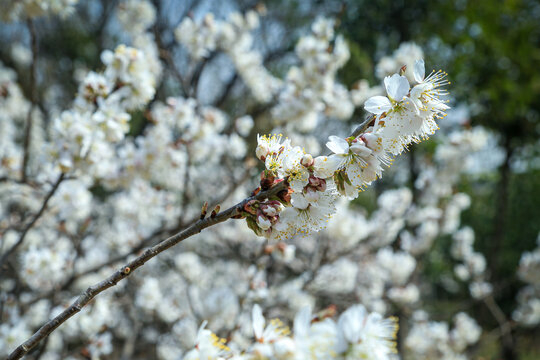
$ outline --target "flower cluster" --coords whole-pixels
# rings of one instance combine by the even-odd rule
[[[290,140],[283,139],[281,135],[259,136],[256,151],[257,157],[266,164],[262,184],[266,189],[278,182],[285,181],[289,185],[288,190],[278,196],[281,201],[280,206],[272,205],[268,214],[263,211],[255,211],[259,204],[248,204],[250,208],[246,210],[249,225],[258,234],[273,239],[289,238],[299,233],[306,234],[323,229],[328,220],[335,212],[335,203],[338,193],[352,200],[372,182],[382,176],[383,166],[389,166],[392,162],[391,155],[399,154],[412,142],[418,142],[437,129],[435,119],[442,116],[448,107],[440,97],[446,93],[439,88],[445,85],[444,75],[434,73],[424,80],[424,60],[418,60],[415,66],[415,74],[418,84],[411,89],[406,78],[398,74],[384,78],[389,97],[376,96],[367,100],[365,108],[376,115],[372,125],[362,134],[345,139],[331,135],[326,145],[333,154],[315,158],[298,146],[292,146]]]
[[[106,68],[102,74],[90,72],[81,84],[74,108],[63,112],[60,116],[53,121],[53,136],[55,143],[50,150],[52,157],[57,159],[61,170],[65,172],[80,169],[96,177],[101,177],[109,171],[110,164],[109,160],[114,152],[113,144],[122,141],[129,130],[129,121],[131,117],[126,111],[137,109],[146,103],[153,97],[155,89],[155,74],[151,73],[143,53],[139,50],[121,45],[114,52],[106,51],[101,55]]]
[[[288,71],[283,88],[280,92],[277,101],[277,105],[271,110],[276,125],[283,126],[288,133],[295,131],[309,133],[316,128],[323,116],[343,120],[349,119],[355,109],[351,97],[346,88],[335,80],[336,72],[346,63],[350,56],[349,50],[342,36],[335,36],[334,21],[318,17],[312,25],[310,34],[302,38],[295,47],[295,52],[301,62],[301,66],[294,66]]]
[[[449,324],[445,322],[430,321],[426,313],[422,311],[419,311],[414,314],[415,321],[410,332],[405,341],[405,345],[414,359],[467,359],[461,353],[469,346],[477,342],[481,334],[481,329],[474,319],[470,318],[467,314],[462,312],[457,314],[454,318],[455,326],[452,330],[449,330]]]
[[[451,251],[452,255],[455,259],[464,262],[455,266],[454,271],[457,277],[462,281],[471,281],[469,288],[472,296],[478,300],[492,293],[492,285],[485,280],[486,260],[483,254],[474,251],[473,247],[474,239],[474,233],[470,227],[465,227],[454,233],[453,238],[453,242]]]
[[[0,115],[0,147],[0,177],[7,176],[13,176],[19,173],[22,168],[23,156],[22,149],[18,145],[16,139],[20,137],[30,106],[29,102],[24,98],[21,89],[17,83],[16,75],[14,71],[7,68],[0,62],[0,106],[1,110]],[[38,127],[41,122],[37,112],[33,112],[33,119]],[[38,137],[37,141],[41,140],[43,133],[36,131],[33,135]]]
[[[202,21],[197,23],[189,17],[185,18],[175,30],[176,39],[186,47],[192,58],[196,59],[207,58],[218,49],[225,52],[230,58],[239,74],[256,99],[261,102],[269,102],[280,87],[281,81],[273,76],[263,65],[263,58],[261,54],[253,49],[254,40],[251,31],[259,26],[259,13],[253,9],[243,14],[236,12],[231,13],[226,21],[216,20],[212,14],[206,15]],[[265,12],[261,7],[259,11]]]
[[[3,4],[1,18],[6,21],[16,21],[48,15],[57,15],[66,16],[70,14],[74,11],[74,6],[77,4],[78,0],[26,0],[22,1],[16,0],[6,0]]]
[[[374,130],[379,132],[382,136],[384,149],[394,154],[399,154],[412,142],[418,142],[435,133],[438,128],[436,120],[445,116],[445,111],[449,108],[441,97],[447,94],[443,87],[449,83],[446,79],[446,74],[440,70],[425,77],[425,66],[423,60],[417,60],[414,66],[414,78],[417,84],[411,88],[408,80],[404,75],[396,74],[383,78],[387,96],[375,96],[368,99],[364,106],[367,111],[376,115]]]
[[[197,334],[196,347],[184,356],[183,360],[208,359],[242,359],[246,360],[265,359],[287,360],[292,359],[376,359],[381,360],[390,359],[392,354],[396,352],[395,343],[395,338],[397,330],[397,323],[395,318],[384,318],[376,313],[370,313],[361,305],[354,305],[340,315],[337,323],[330,318],[331,312],[323,316],[313,315],[309,307],[302,308],[295,317],[293,333],[279,320],[274,318],[267,325],[260,306],[254,304],[251,321],[253,329],[254,343],[241,347],[235,343],[227,343],[225,339],[221,339],[205,328],[206,322],[201,326]]]

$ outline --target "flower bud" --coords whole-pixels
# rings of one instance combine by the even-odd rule
[[[255,215],[257,212],[256,208],[257,208],[258,201],[256,200],[249,200],[244,206],[244,211],[245,211],[253,215]]]
[[[316,187],[320,185],[322,179],[312,175],[313,176],[310,176],[308,180],[309,186]]]
[[[266,204],[275,208],[279,211],[281,211],[282,205],[279,201],[275,200],[271,200],[266,202]]]
[[[274,216],[278,214],[278,212],[276,208],[272,206],[270,206],[266,204],[262,204],[260,208],[264,215],[269,216]]]
[[[270,221],[271,220],[269,220],[261,214],[262,215],[258,215],[257,220],[257,224],[261,230],[262,229],[264,231],[268,230],[271,226],[272,225]]]
[[[324,179],[318,179],[320,180],[319,185],[315,187],[315,189],[322,192],[326,191],[326,180]]]
[[[314,160],[311,154],[305,154],[302,158],[300,162],[304,167],[309,167],[313,165],[314,164]]]
[[[405,74],[407,67],[407,65],[403,65],[400,69],[399,74],[401,76],[403,76]]]
[[[264,144],[258,144],[256,148],[256,154],[257,158],[261,160],[261,161],[265,161],[266,157],[269,153],[269,149],[267,144],[263,143]]]

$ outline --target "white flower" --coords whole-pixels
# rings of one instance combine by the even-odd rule
[[[365,102],[365,109],[378,116],[373,131],[382,135],[384,148],[394,154],[400,154],[411,141],[418,142],[422,139],[434,133],[438,128],[435,119],[446,116],[445,111],[449,108],[440,97],[446,95],[446,91],[439,89],[447,84],[446,73],[439,71],[432,74],[424,79],[425,74],[424,61],[419,59],[415,64],[414,77],[419,83],[411,89],[406,77],[395,73],[390,77],[385,77],[384,82],[388,97],[380,96],[373,96]]]
[[[230,350],[225,344],[225,340],[218,337],[211,331],[205,328],[207,323],[205,320],[199,329],[197,334],[196,345],[195,349],[188,352],[184,358],[184,360],[216,360],[220,358],[220,356],[224,355]]]
[[[319,231],[327,226],[328,220],[336,211],[335,205],[336,195],[332,190],[327,190],[329,191],[320,192],[317,201],[313,202],[309,202],[305,197],[299,194],[291,196],[291,202],[294,198],[295,203],[293,207],[287,208],[280,214],[280,220],[287,223],[292,227],[294,234],[298,233],[307,234]]]
[[[326,146],[335,153],[328,157],[320,157],[315,160],[315,175],[326,175],[341,170],[341,174],[337,173],[336,184],[340,192],[351,199],[356,198],[359,192],[379,176],[382,172],[381,163],[390,164],[389,159],[375,139],[378,135],[372,135],[368,133],[349,141],[335,136],[330,136]],[[366,136],[368,143],[365,142]]]
[[[390,359],[390,354],[396,352],[394,339],[397,331],[397,323],[395,318],[384,319],[379,313],[370,313],[369,315],[363,305],[357,305],[350,308],[341,315],[338,321],[338,352],[342,353],[346,352],[346,359],[375,359],[379,360]]]
[[[316,359],[321,360],[334,358],[336,353],[336,349],[337,329],[335,324],[330,318],[323,321],[312,323],[312,315],[310,307],[306,306],[301,309],[296,315],[294,321],[294,340],[297,346],[297,359]]]
[[[407,96],[410,86],[407,78],[398,74],[393,74],[395,75],[385,77],[384,82],[388,97],[382,96],[373,96],[366,101],[364,108],[371,113],[379,115],[392,109],[392,107],[396,105],[403,100],[403,98]]]
[[[255,338],[258,342],[265,343],[269,343],[274,342],[280,338],[286,336],[290,333],[289,329],[282,324],[280,320],[276,319],[271,320],[267,327],[266,325],[266,320],[262,314],[262,310],[258,304],[254,304],[252,311],[252,320],[253,330]]]
[[[265,161],[265,165],[267,169],[273,172],[277,172],[281,168],[283,159],[281,155],[286,149],[290,148],[290,139],[283,139],[282,135],[270,135],[272,136],[263,135],[261,136],[257,135],[257,142],[256,155],[260,160]]]
[[[301,162],[305,155],[304,151],[300,147],[296,146],[291,148],[285,148],[281,155],[282,161],[282,167],[278,171],[278,175],[283,178],[287,178],[288,181],[292,189],[296,192],[301,192],[308,183],[309,176],[309,172],[307,168],[303,166]]]

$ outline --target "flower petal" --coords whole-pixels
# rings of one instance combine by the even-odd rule
[[[401,101],[408,93],[410,88],[409,83],[406,77],[395,74],[390,77],[389,76],[385,77],[384,82],[389,97],[396,101]]]
[[[258,304],[253,305],[252,314],[252,322],[254,333],[256,339],[261,339],[262,337],[265,324],[265,319],[262,314],[262,310]]]
[[[417,83],[422,83],[425,77],[425,63],[423,59],[419,59],[421,60],[417,60],[414,67],[414,77]]]
[[[293,193],[291,196],[291,203],[295,208],[300,209],[306,209],[309,205],[309,203],[301,193]]]
[[[326,143],[326,145],[330,150],[336,154],[344,154],[348,153],[349,148],[349,144],[346,140],[336,136],[331,135],[333,136],[329,136],[330,141]]]
[[[340,167],[345,157],[340,156],[336,155],[332,155],[328,157],[326,156],[320,156],[314,159],[314,175],[320,178],[325,179],[333,176],[334,172]]]
[[[294,321],[294,334],[295,338],[303,338],[308,336],[310,328],[311,320],[311,310],[309,306],[304,306],[296,315]]]
[[[378,115],[391,109],[391,103],[389,99],[387,97],[383,96],[373,96],[366,101],[364,105],[364,109],[369,112]]]

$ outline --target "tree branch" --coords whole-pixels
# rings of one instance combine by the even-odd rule
[[[286,181],[282,181],[268,190],[259,192],[258,194],[251,196],[222,212],[215,215],[200,219],[182,231],[162,241],[156,245],[146,250],[139,256],[116,271],[104,280],[90,287],[82,294],[67,308],[61,313],[51,320],[46,323],[33,335],[13,351],[7,359],[10,360],[20,359],[39,343],[43,339],[74,315],[82,310],[95,296],[111,287],[115,286],[118,282],[128,277],[133,271],[142,266],[148,261],[162,252],[174,246],[184,240],[199,233],[203,230],[214,225],[221,223],[233,217],[241,214],[245,205],[252,200],[263,200],[275,196],[281,191],[287,189],[287,185]],[[356,128],[351,136],[357,136],[367,129],[373,119],[369,118]]]
[[[9,355],[8,360],[20,359],[48,335],[71,317],[82,310],[95,296],[116,284],[127,277],[135,270],[160,253],[188,238],[199,233],[204,229],[220,223],[240,214],[246,203],[251,200],[263,200],[269,197],[275,196],[279,191],[286,189],[286,182],[281,182],[270,189],[248,198],[224,211],[219,213],[214,217],[210,217],[197,221],[184,230],[168,238],[151,248],[148,248],[144,253],[115,272],[106,279],[90,287],[82,294],[66,309],[60,314],[53,319],[44,324],[35,334],[18,347]]]
[[[49,201],[54,194],[65,177],[65,173],[62,173],[57,180],[49,192],[46,196],[40,209],[34,216],[28,225],[25,227],[18,240],[11,248],[4,253],[0,259],[0,268],[5,260],[23,243],[28,232],[34,225],[41,216],[42,216],[46,209]]]

